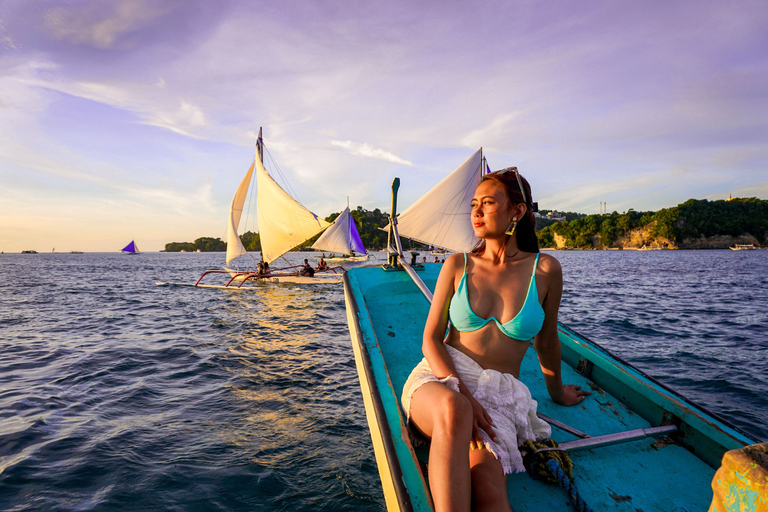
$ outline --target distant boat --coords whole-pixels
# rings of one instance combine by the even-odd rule
[[[69,252],[71,253],[69,254],[83,254],[83,251],[79,251],[74,250]]]
[[[449,254],[449,252],[443,249],[438,248],[434,247],[430,247],[430,254],[433,255],[441,255],[445,256],[445,255]]]
[[[236,258],[249,254],[243,245],[238,232],[240,222],[251,183],[255,174],[256,196],[256,218],[259,229],[262,261],[270,265],[289,251],[297,249],[309,240],[325,231],[331,224],[310,211],[280,187],[264,166],[264,143],[260,129],[256,146],[256,157],[235,192],[230,206],[227,230],[227,250],[224,270],[207,270],[194,284],[157,282],[156,285],[189,285],[208,288],[243,289],[245,283],[273,283],[318,284],[341,283],[343,267],[330,267],[324,271],[315,271],[313,276],[300,275],[303,265],[290,265],[285,267],[270,269],[265,273],[254,271],[239,271],[226,267]],[[228,274],[230,278],[224,285],[214,285],[200,284],[207,274]]]
[[[133,240],[120,251],[126,254],[139,254],[140,252],[137,246]]]
[[[349,206],[347,206],[342,213],[338,216],[330,227],[326,229],[317,241],[313,244],[312,248],[316,250],[329,251],[332,253],[340,253],[343,255],[339,257],[330,256],[326,261],[337,262],[364,261],[368,259],[368,254],[362,242],[354,220],[350,213]],[[361,255],[354,254],[359,252]]]
[[[735,246],[731,247],[729,247],[730,249],[735,251],[742,250],[754,250],[759,248],[754,245],[755,244],[736,244]]]
[[[20,253],[22,254],[37,254],[37,251],[33,250],[25,250]]]

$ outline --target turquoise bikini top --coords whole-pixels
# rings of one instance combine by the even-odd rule
[[[494,317],[486,319],[480,317],[473,312],[470,306],[466,281],[467,275],[467,254],[465,253],[464,272],[458,287],[451,300],[449,308],[449,317],[453,326],[461,332],[468,332],[475,331],[483,327],[492,320],[496,323],[501,332],[510,338],[517,340],[526,341],[531,339],[541,330],[545,315],[543,308],[539,303],[536,285],[535,274],[539,258],[537,253],[524,304],[518,314],[508,322],[502,324]]]

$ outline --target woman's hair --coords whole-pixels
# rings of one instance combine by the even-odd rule
[[[491,181],[504,192],[511,205],[520,204],[525,204],[527,208],[522,218],[518,220],[514,235],[517,241],[518,248],[522,251],[535,253],[539,253],[539,245],[535,230],[535,221],[531,191],[529,183],[524,177],[520,177],[525,196],[521,192],[515,171],[508,171],[485,174],[480,182]],[[485,240],[481,240],[471,252],[482,255],[485,249]],[[508,241],[510,235],[506,235]]]

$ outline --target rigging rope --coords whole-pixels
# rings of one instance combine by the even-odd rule
[[[265,145],[263,145],[264,155],[269,158],[270,167],[273,167],[276,172],[280,177],[283,184],[283,189],[295,200],[299,202],[296,194],[285,177],[280,168]]]

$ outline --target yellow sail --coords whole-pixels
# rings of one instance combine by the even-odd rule
[[[330,224],[304,207],[283,190],[267,172],[260,160],[256,158],[257,212],[257,220],[261,243],[263,260],[270,263],[289,251],[299,246],[306,241],[326,229]]]

